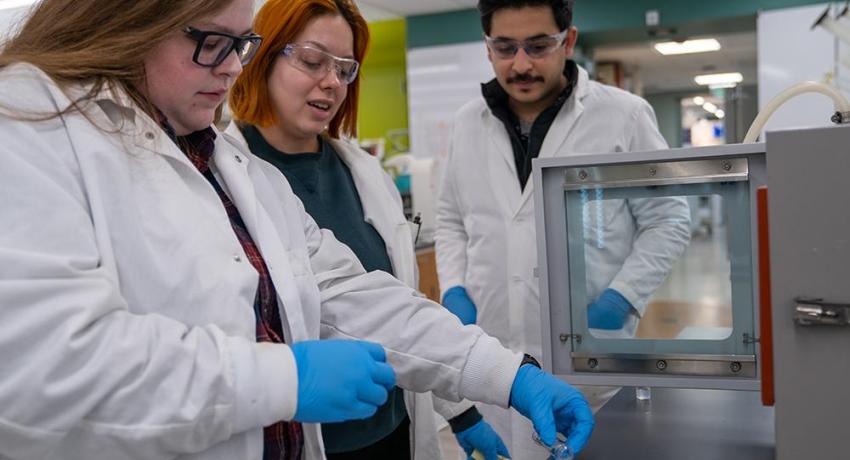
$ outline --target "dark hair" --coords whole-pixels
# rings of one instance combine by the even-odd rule
[[[560,31],[566,30],[571,26],[572,20],[574,0],[479,0],[477,7],[481,15],[481,23],[485,34],[489,35],[490,33],[493,15],[496,11],[507,8],[517,9],[525,7],[544,6],[550,6],[556,23]]]

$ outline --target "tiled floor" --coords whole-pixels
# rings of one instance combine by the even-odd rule
[[[731,331],[732,323],[730,268],[725,231],[721,228],[707,235],[694,234],[686,251],[681,257],[664,283],[653,294],[636,334],[638,338],[668,339],[678,337],[684,332],[702,331],[706,335],[705,339],[717,339],[725,336],[717,331]]]

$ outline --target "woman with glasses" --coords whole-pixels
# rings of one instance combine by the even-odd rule
[[[165,459],[221,460],[322,459],[323,451],[318,424],[370,417],[396,384],[458,400],[465,397],[514,407],[541,422],[543,436],[554,440],[557,423],[581,418],[583,428],[570,431],[585,438],[593,424],[588,410],[570,389],[475,328],[464,328],[438,305],[420,297],[396,279],[379,272],[366,274],[350,250],[314,223],[273,167],[256,159],[211,126],[217,108],[262,39],[251,30],[253,0],[41,0],[18,31],[0,49],[0,311],[0,458],[16,460]],[[399,333],[400,329],[424,337],[439,335],[451,345],[433,349]]]
[[[367,24],[350,0],[268,0],[256,17],[255,30],[266,38],[257,58],[248,65],[231,92],[230,105],[237,121],[226,131],[243,140],[254,154],[272,164],[284,175],[319,226],[331,230],[338,239],[350,247],[367,271],[380,270],[391,273],[415,289],[417,276],[413,241],[397,189],[377,161],[353,142],[341,138],[355,136],[359,90],[358,65],[364,58],[369,36]],[[414,458],[419,459],[441,458],[436,431],[434,408],[450,422],[460,441],[472,450],[476,447],[493,459],[497,453],[508,455],[500,440],[470,402],[451,403],[420,393],[404,392],[397,388],[390,391],[387,402],[369,419],[322,425],[324,445],[330,459]]]

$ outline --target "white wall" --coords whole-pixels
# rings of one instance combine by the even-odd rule
[[[30,8],[29,5],[25,7],[20,7],[5,9],[0,9],[0,40],[4,39],[10,35],[25,17]]]
[[[822,28],[810,29],[829,4],[825,3],[820,5],[783,9],[761,13],[758,18],[758,61],[759,109],[763,108],[775,95],[794,84],[808,80],[823,82],[832,80],[839,83],[847,78],[841,75],[850,75],[848,68],[840,64],[838,41]],[[772,116],[766,127],[766,131],[796,127],[824,126],[830,124],[829,120],[834,111],[833,102],[828,98],[818,94],[805,94],[789,101]],[[847,94],[846,84],[839,84],[842,90]],[[838,1],[833,5],[838,8]]]
[[[412,154],[420,158],[446,158],[453,115],[464,103],[481,96],[480,84],[495,77],[486,53],[486,47],[483,40],[478,42],[410,49],[407,54],[407,79],[409,114],[409,129]]]

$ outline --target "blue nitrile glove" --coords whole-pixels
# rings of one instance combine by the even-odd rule
[[[630,302],[616,290],[607,287],[602,293],[595,302],[591,303],[588,307],[588,327],[597,329],[612,330],[622,329],[629,313],[633,308]]]
[[[567,436],[567,443],[575,455],[586,445],[594,426],[594,422],[591,410],[585,398],[577,389],[530,364],[521,366],[513,382],[510,397],[510,405],[523,415],[531,420],[535,429],[544,443],[551,446],[556,442],[556,431]]]
[[[330,423],[366,418],[374,414],[379,406],[387,400],[389,390],[395,386],[395,375],[393,369],[385,363],[386,355],[383,347],[375,343],[352,340],[313,340],[294,343],[291,347],[296,360],[298,379],[298,400],[294,420],[307,423]]]
[[[460,319],[463,325],[475,324],[477,319],[477,310],[475,305],[470,298],[463,286],[454,286],[446,291],[443,297],[442,302],[443,306]]]
[[[487,422],[482,419],[470,428],[455,434],[459,444],[467,454],[468,459],[472,459],[472,454],[476,449],[484,455],[485,460],[497,460],[499,455],[510,459],[510,455],[507,448],[500,437]]]

